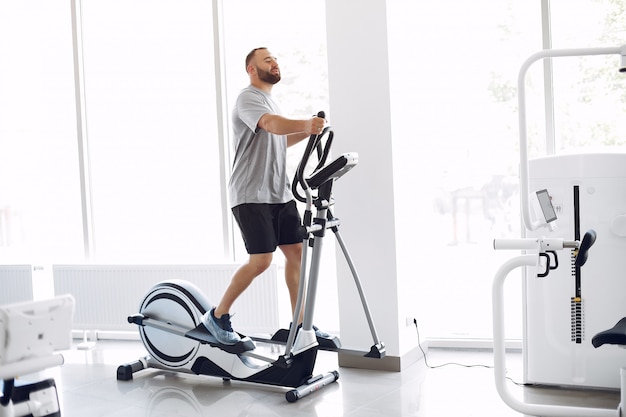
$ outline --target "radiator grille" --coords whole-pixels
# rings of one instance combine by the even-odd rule
[[[32,265],[0,265],[0,305],[10,304],[12,303],[33,300],[32,269]]]
[[[157,265],[53,265],[53,271],[55,294],[72,294],[76,301],[76,307],[73,326],[75,330],[134,331],[133,327],[127,321],[127,316],[138,312],[139,305],[149,288],[160,281],[176,279],[187,280],[198,286],[206,295],[211,303],[217,303],[239,265],[225,264],[223,265],[205,265],[173,266]],[[277,266],[272,265],[268,270],[254,280],[252,284],[234,304],[231,313],[236,313],[233,323],[236,330],[245,333],[271,333],[278,328]]]

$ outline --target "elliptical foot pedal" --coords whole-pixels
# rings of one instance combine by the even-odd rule
[[[185,337],[187,337],[198,341],[204,344],[208,344],[213,347],[216,347],[229,353],[235,354],[239,354],[253,350],[257,347],[252,340],[252,339],[247,336],[239,334],[241,336],[241,340],[235,344],[231,345],[221,344],[208,330],[201,322],[196,328],[185,333]]]
[[[316,337],[319,345],[318,348],[322,350],[332,351],[336,351],[341,349],[341,343],[339,338],[335,336],[330,335],[327,337]],[[286,344],[289,334],[289,329],[280,329],[271,337],[270,341],[282,344]]]

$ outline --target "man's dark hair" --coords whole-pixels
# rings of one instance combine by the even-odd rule
[[[247,71],[247,68],[253,58],[255,54],[258,50],[265,50],[268,48],[264,47],[257,47],[259,48],[255,48],[246,56],[245,67]]]

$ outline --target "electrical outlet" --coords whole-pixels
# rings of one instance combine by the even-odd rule
[[[414,318],[412,317],[406,317],[405,321],[406,319],[405,325],[408,327],[414,325]]]

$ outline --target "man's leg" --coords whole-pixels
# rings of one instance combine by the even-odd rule
[[[285,278],[290,296],[292,308],[292,317],[296,307],[299,284],[301,266],[302,250],[302,243],[297,243],[295,244],[278,246],[286,257],[285,270]],[[327,338],[331,336],[329,334],[319,330],[316,326],[313,326],[316,336]],[[304,310],[304,305],[303,305],[299,316],[298,323],[301,324],[303,320]]]
[[[205,313],[202,318],[203,324],[218,341],[223,344],[230,345],[235,344],[241,340],[239,336],[233,329],[231,324],[229,311],[235,301],[252,282],[254,279],[268,268],[271,262],[273,253],[264,253],[262,254],[251,254],[247,263],[242,265],[235,273],[218,306]]]
[[[235,300],[245,291],[255,278],[264,272],[271,264],[273,253],[263,253],[261,254],[251,254],[247,263],[243,264],[234,274],[229,285],[224,294],[220,302],[215,309],[215,317],[219,318],[224,314],[228,314]]]
[[[296,244],[281,245],[279,247],[285,256],[286,260],[285,265],[285,280],[289,293],[292,310],[292,314],[295,312],[299,286],[302,251],[302,243],[294,243]],[[304,311],[302,309],[300,314],[299,321],[300,323],[302,320]]]
[[[219,318],[224,314],[230,313],[230,309],[235,301],[250,285],[254,279],[263,273],[270,265],[272,261],[272,253],[260,253],[250,255],[248,262],[242,265],[234,274],[226,291],[222,297],[222,299],[215,309],[215,317]]]

